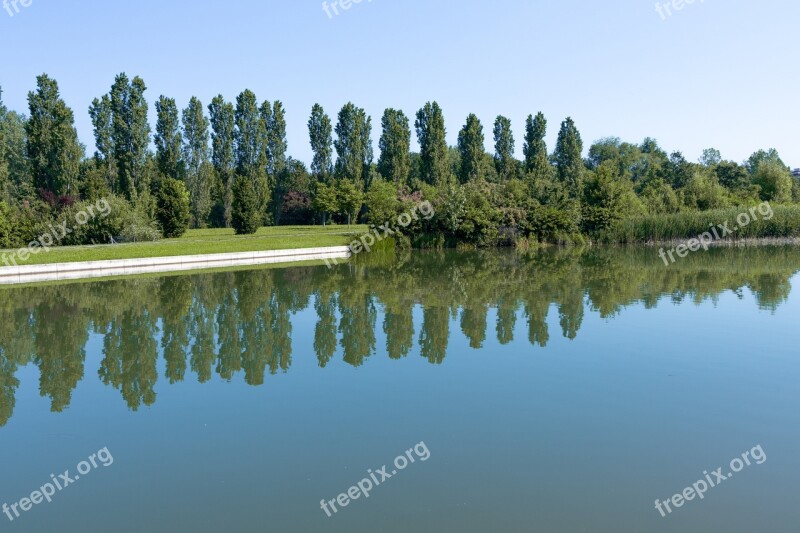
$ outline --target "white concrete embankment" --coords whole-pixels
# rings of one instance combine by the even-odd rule
[[[0,284],[15,284],[141,274],[242,266],[346,258],[350,257],[350,249],[346,246],[231,253],[128,259],[32,265],[0,268]]]

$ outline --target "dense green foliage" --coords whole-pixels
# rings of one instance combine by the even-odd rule
[[[190,201],[189,194],[183,182],[173,178],[166,177],[159,180],[155,188],[156,208],[156,216],[165,237],[172,238],[181,236],[187,230],[190,216]]]
[[[307,129],[313,156],[310,167],[288,156],[286,110],[280,101],[259,100],[251,90],[243,90],[232,103],[217,95],[206,108],[196,96],[182,109],[174,99],[161,95],[155,102],[156,124],[150,129],[145,81],[122,73],[116,77],[109,92],[94,99],[88,111],[94,130],[95,153],[87,159],[74,127],[74,114],[61,97],[57,83],[46,75],[37,77],[37,89],[28,95],[28,117],[9,110],[0,102],[0,247],[23,246],[78,203],[110,198],[122,214],[111,228],[73,233],[69,244],[152,238],[155,227],[164,235],[180,235],[186,228],[233,227],[238,233],[251,234],[264,225],[391,223],[424,200],[432,203],[436,214],[406,227],[399,243],[428,247],[449,246],[476,247],[541,243],[581,243],[601,240],[633,242],[696,236],[697,220],[710,224],[767,201],[775,206],[775,220],[749,226],[747,236],[796,236],[800,233],[792,209],[800,200],[800,183],[774,149],[757,151],[742,164],[724,159],[718,150],[709,147],[695,164],[678,152],[667,153],[650,137],[637,144],[610,137],[597,141],[587,148],[572,118],[562,121],[553,153],[546,145],[547,121],[541,111],[525,120],[522,160],[516,159],[512,119],[498,115],[488,140],[478,116],[470,113],[459,133],[456,146],[447,146],[444,112],[437,102],[429,102],[416,112],[412,131],[409,116],[400,109],[386,108],[381,119],[377,162],[373,152],[372,117],[350,101],[337,113],[335,124],[318,103],[312,107]],[[420,148],[418,153],[410,151],[413,132]],[[487,152],[486,143],[493,141],[493,153]]]
[[[237,235],[254,234],[257,230],[259,226],[259,202],[258,195],[253,182],[245,177],[241,177],[235,181],[233,188],[233,202],[232,225]]]

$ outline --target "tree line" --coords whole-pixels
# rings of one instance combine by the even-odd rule
[[[61,97],[57,82],[44,73],[37,78],[36,89],[28,94],[28,116],[4,108],[0,88],[0,248],[21,245],[35,238],[42,224],[66,208],[101,197],[112,198],[116,216],[92,233],[92,243],[111,239],[136,240],[180,236],[187,228],[232,227],[240,234],[254,233],[260,226],[285,224],[382,223],[423,199],[433,202],[437,216],[411,229],[415,245],[473,244],[484,247],[526,241],[573,241],[603,231],[631,218],[737,206],[765,200],[782,204],[800,202],[800,184],[775,150],[758,150],[744,163],[723,160],[718,150],[706,149],[699,163],[689,162],[681,152],[667,153],[650,137],[638,144],[607,137],[593,143],[584,158],[584,143],[575,122],[567,117],[560,125],[556,145],[550,152],[545,141],[549,122],[541,112],[526,117],[522,158],[517,158],[511,119],[498,115],[491,130],[495,153],[487,153],[483,123],[472,113],[458,133],[457,146],[447,145],[444,113],[438,102],[428,102],[411,118],[400,109],[386,108],[381,119],[377,161],[374,154],[372,117],[351,102],[344,105],[333,120],[319,104],[313,105],[307,125],[313,157],[309,167],[288,155],[285,108],[281,101],[260,101],[251,90],[243,90],[232,103],[217,95],[207,106],[194,96],[182,110],[174,99],[162,95],[155,101],[156,125],[151,129],[145,80],[118,74],[108,92],[94,99],[89,108],[96,152],[88,158],[74,126],[74,113]],[[411,152],[412,132],[416,135],[420,151]]]

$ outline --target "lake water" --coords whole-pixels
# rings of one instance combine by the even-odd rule
[[[719,249],[696,253],[666,268],[653,249],[518,252],[416,252],[399,257],[371,257],[330,270],[323,266],[261,269],[0,289],[0,503],[17,506],[0,515],[0,530],[26,532],[660,532],[788,532],[800,529],[800,290],[800,248]],[[62,487],[37,504],[20,501],[57,484]]]

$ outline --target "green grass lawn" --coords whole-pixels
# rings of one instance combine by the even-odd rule
[[[110,245],[55,247],[49,251],[30,256],[26,262],[15,256],[18,265],[45,264],[84,261],[141,258],[273,250],[348,245],[353,239],[353,235],[367,231],[367,226],[353,225],[349,226],[288,226],[261,228],[255,235],[243,236],[236,236],[232,229],[212,229],[190,230],[182,237],[175,239],[166,239],[156,242],[131,243]],[[14,250],[4,250],[0,253],[12,254]],[[0,267],[5,267],[5,263],[0,260]]]

